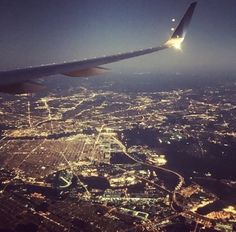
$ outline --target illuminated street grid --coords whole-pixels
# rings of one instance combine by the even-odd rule
[[[142,144],[127,146],[124,132],[138,127],[144,129],[155,129],[159,131],[157,142],[166,146],[189,139],[193,139],[198,142],[198,146],[191,149],[191,155],[195,157],[204,157],[208,152],[201,140],[206,137],[208,142],[225,147],[231,146],[225,138],[230,138],[235,141],[236,135],[235,113],[236,107],[236,99],[235,86],[226,87],[218,86],[199,89],[176,90],[163,92],[154,92],[126,93],[87,89],[83,88],[69,96],[60,96],[56,94],[50,94],[46,97],[28,96],[2,96],[0,100],[1,104],[0,116],[2,129],[2,134],[0,142],[1,181],[0,214],[1,221],[0,228],[14,229],[22,224],[27,225],[31,223],[42,231],[77,231],[78,227],[84,231],[166,231],[173,225],[179,224],[184,219],[186,225],[196,231],[202,227],[220,229],[231,228],[236,221],[236,202],[232,205],[228,205],[224,210],[211,212],[206,215],[199,214],[198,209],[216,201],[218,197],[195,182],[187,181],[183,175],[164,166],[168,161],[165,153]],[[60,181],[56,183],[48,181],[55,173],[59,173],[65,169],[67,174],[59,177]],[[125,162],[119,164],[112,160],[117,153],[125,157]],[[235,181],[226,179],[226,185],[235,186]],[[70,180],[70,173],[74,175],[77,184]],[[210,177],[212,173],[208,172],[204,177]],[[140,158],[140,154],[144,155],[145,159]],[[63,184],[70,187],[63,188]]]

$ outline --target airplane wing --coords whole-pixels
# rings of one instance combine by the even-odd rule
[[[78,77],[82,77],[89,76],[98,75],[107,71],[107,69],[99,66],[103,65],[108,64],[131,58],[140,56],[152,53],[166,49],[174,47],[179,48],[185,37],[187,29],[189,25],[196,6],[198,2],[193,2],[189,7],[186,12],[184,16],[177,27],[172,36],[167,42],[160,46],[143,49],[135,51],[100,57],[65,63],[60,64],[42,65],[42,66],[19,69],[0,72],[0,92],[4,92],[16,94],[23,93],[27,93],[34,92],[42,90],[42,86],[36,83],[32,82],[33,79],[42,78],[47,76],[59,74],[63,74],[67,76]]]

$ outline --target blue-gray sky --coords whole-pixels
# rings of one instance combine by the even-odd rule
[[[67,61],[128,51],[158,45],[171,35],[170,29],[173,25],[172,18],[180,19],[188,6],[193,1],[189,0],[69,0],[0,0],[0,26],[1,30],[0,51],[1,55],[0,62],[0,70],[33,65],[38,65],[47,63]],[[181,53],[173,50],[163,51],[158,54],[149,55],[131,60],[109,65],[114,71],[145,72],[149,71],[166,73],[181,72],[192,72],[211,71],[215,72],[227,70],[236,71],[236,19],[235,14],[236,0],[200,0]]]

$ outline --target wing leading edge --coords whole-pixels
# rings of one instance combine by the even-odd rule
[[[59,74],[63,74],[69,76],[86,76],[97,75],[102,73],[107,70],[99,66],[120,61],[123,60],[148,54],[174,47],[178,48],[185,38],[186,32],[192,18],[197,2],[193,2],[189,7],[186,12],[184,16],[177,27],[172,36],[167,42],[160,46],[129,52],[107,56],[100,57],[96,58],[82,60],[73,62],[58,64],[47,65],[35,67],[20,69],[5,71],[0,72],[0,92],[8,92],[12,93],[13,92],[8,90],[11,89],[11,85],[14,86],[14,90],[16,88],[16,84],[22,84],[30,80],[40,78],[47,76]],[[4,86],[6,86],[6,91],[4,91]]]

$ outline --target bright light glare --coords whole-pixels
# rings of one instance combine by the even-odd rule
[[[175,22],[177,20],[174,18],[173,17],[172,22]]]
[[[176,43],[173,45],[175,49],[180,50],[181,50],[181,47],[182,43]]]
[[[167,46],[172,47],[173,47],[178,50],[181,50],[181,45],[184,40],[184,38],[173,38],[169,40],[166,42],[166,44]]]

